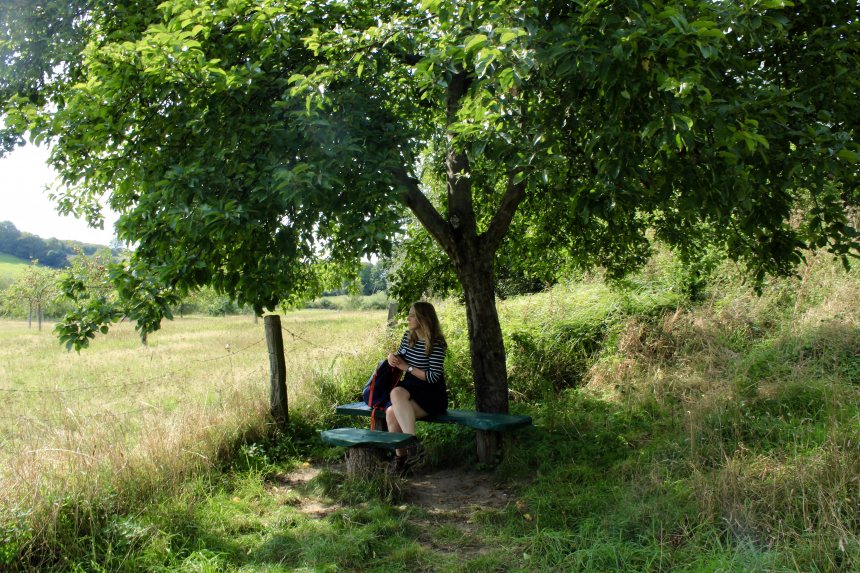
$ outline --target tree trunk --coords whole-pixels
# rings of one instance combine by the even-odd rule
[[[490,260],[472,261],[475,267],[461,271],[461,280],[464,291],[473,370],[476,389],[476,406],[479,411],[495,413],[508,413],[508,394],[506,368],[506,359],[501,328],[495,301],[492,257],[485,257]]]
[[[492,413],[508,413],[508,386],[506,368],[506,358],[502,333],[495,302],[494,279],[494,252],[480,248],[480,241],[470,241],[457,258],[457,272],[464,291],[476,400],[477,411]],[[477,431],[477,451],[479,462],[487,464],[495,464],[500,438],[499,432]]]
[[[501,328],[495,303],[494,257],[525,194],[525,180],[514,169],[507,174],[507,186],[496,211],[484,232],[479,232],[472,194],[472,171],[468,155],[456,145],[451,145],[446,154],[447,218],[443,218],[421,189],[419,181],[403,170],[396,171],[395,175],[402,185],[404,201],[425,228],[454,262],[458,278],[463,288],[466,303],[477,411],[492,413],[508,413],[508,389],[505,352]],[[467,70],[461,70],[451,76],[447,91],[447,115],[451,126],[459,121],[459,112],[474,76]],[[498,432],[478,432],[478,456],[481,463],[495,464],[497,450],[500,442]],[[456,137],[452,130],[448,140],[453,141]]]
[[[383,473],[385,468],[385,451],[378,448],[370,447],[356,446],[348,449],[345,455],[347,474],[352,477],[362,478],[366,479],[375,475],[379,475]]]

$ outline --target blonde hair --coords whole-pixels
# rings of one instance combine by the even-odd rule
[[[414,347],[419,339],[425,340],[425,353],[429,355],[435,345],[447,346],[447,344],[441,329],[441,326],[434,307],[430,303],[422,301],[414,302],[411,308],[418,323],[418,327],[414,330],[410,330],[407,342],[410,347]]]

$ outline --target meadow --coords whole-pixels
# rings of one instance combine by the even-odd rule
[[[22,275],[29,263],[28,262],[8,254],[0,253],[0,290],[11,284]]]
[[[17,570],[215,572],[373,571],[508,572],[604,571],[645,572],[848,572],[860,568],[860,273],[811,254],[800,276],[770,281],[758,297],[731,263],[719,264],[702,288],[690,289],[690,274],[668,255],[659,255],[640,273],[616,284],[587,275],[539,294],[498,301],[507,347],[512,411],[533,415],[535,425],[510,438],[495,468],[476,464],[473,433],[453,426],[419,425],[419,435],[429,449],[430,466],[411,478],[351,479],[342,472],[342,450],[320,443],[319,429],[366,421],[337,418],[332,406],[356,399],[369,367],[400,333],[384,329],[385,312],[298,311],[284,315],[292,425],[286,434],[274,432],[268,422],[266,357],[261,325],[248,318],[188,318],[169,323],[143,347],[126,324],[80,355],[64,353],[48,334],[37,336],[20,323],[2,323],[0,346],[3,368],[17,360],[21,366],[2,388],[22,391],[3,410],[4,422],[3,543],[0,558]],[[436,301],[450,345],[446,371],[453,406],[471,408],[472,392],[464,311],[456,300]],[[448,482],[456,488],[426,500]],[[478,485],[492,489],[494,496],[482,497]]]
[[[269,384],[268,357],[262,322],[247,317],[187,317],[168,322],[143,345],[132,324],[121,323],[93,342],[92,348],[82,353],[66,352],[48,327],[40,333],[25,322],[0,321],[0,504],[4,516],[17,515],[27,523],[28,537],[43,539],[61,535],[52,529],[63,519],[63,504],[91,503],[110,493],[110,511],[121,511],[159,491],[168,492],[189,476],[218,466],[238,444],[269,433],[267,416]],[[282,318],[289,401],[301,404],[315,374],[374,341],[384,332],[386,312],[295,311]]]

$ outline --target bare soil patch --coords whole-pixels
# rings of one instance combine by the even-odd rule
[[[318,475],[322,469],[305,464],[301,467],[286,474],[279,474],[270,478],[268,487],[269,491],[276,495],[281,495],[286,498],[286,502],[296,506],[296,508],[304,514],[316,519],[323,518],[343,507],[339,504],[327,503],[314,497],[310,497],[301,493],[304,486]]]
[[[405,481],[404,502],[421,508],[434,515],[469,515],[477,510],[502,509],[515,501],[515,497],[506,486],[497,484],[492,473],[460,468],[421,470],[407,477]],[[319,475],[321,468],[308,465],[304,465],[288,473],[279,474],[269,479],[269,488],[272,493],[281,494],[298,493],[306,484]],[[339,504],[327,504],[322,501],[302,496],[299,506],[304,513],[322,517],[341,507]]]
[[[423,472],[409,478],[405,490],[405,502],[425,510],[427,517],[415,519],[415,523],[422,531],[418,538],[420,544],[433,551],[455,555],[461,558],[480,555],[489,550],[479,533],[479,525],[475,517],[478,512],[490,510],[501,510],[515,502],[515,496],[504,486],[496,483],[493,474],[460,468],[447,468]]]
[[[409,477],[406,488],[406,502],[422,507],[432,514],[437,513],[453,514],[462,513],[470,514],[476,510],[501,509],[513,502],[514,496],[503,486],[496,483],[491,473],[458,468],[437,469]]]

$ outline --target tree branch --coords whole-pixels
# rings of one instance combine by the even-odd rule
[[[475,238],[477,228],[472,195],[471,169],[469,160],[465,153],[455,148],[453,134],[449,133],[449,140],[446,158],[446,169],[449,221],[453,230],[459,237]],[[447,122],[449,126],[455,123],[464,97],[472,82],[471,76],[466,71],[460,71],[452,76],[448,84],[446,108]]]
[[[524,180],[514,184],[514,174],[509,174],[507,187],[498,209],[494,215],[487,229],[482,235],[482,239],[486,248],[494,252],[498,247],[509,228],[514,215],[525,196],[526,184]]]
[[[455,252],[454,241],[449,226],[429,200],[421,191],[417,180],[402,170],[396,170],[395,176],[403,188],[402,195],[405,203],[431,235],[453,260]]]

